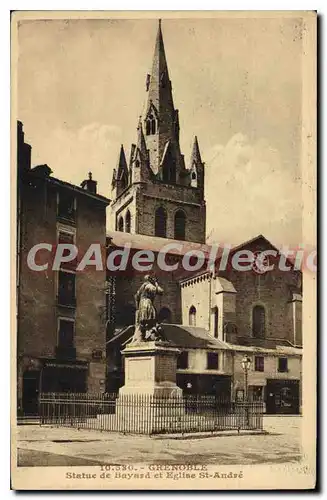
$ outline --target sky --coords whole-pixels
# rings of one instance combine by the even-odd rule
[[[275,245],[297,245],[301,243],[302,198],[301,191],[302,28],[300,18],[262,18],[163,19],[162,28],[175,106],[179,110],[181,148],[188,166],[194,135],[198,137],[202,158],[205,163],[207,218],[207,242],[238,244],[261,233]],[[98,193],[111,198],[112,171],[116,165],[121,143],[129,155],[131,143],[136,141],[137,122],[146,102],[145,81],[151,67],[158,21],[151,19],[97,19],[81,20],[21,21],[18,31],[19,52],[18,61],[18,119],[24,123],[25,140],[32,145],[32,165],[49,164],[54,176],[79,185],[91,170],[98,183]]]

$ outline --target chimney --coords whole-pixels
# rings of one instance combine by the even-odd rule
[[[25,142],[23,127],[23,123],[17,120],[17,165],[18,171],[28,171],[31,167],[31,146]]]
[[[89,177],[81,183],[81,187],[86,190],[92,193],[96,194],[97,192],[97,181],[93,180],[92,177],[92,172],[89,172],[88,175]]]

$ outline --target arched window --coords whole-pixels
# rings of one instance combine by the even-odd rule
[[[260,338],[264,338],[265,336],[265,310],[263,306],[258,305],[253,308],[252,315],[252,329],[253,337]]]
[[[151,114],[150,114],[146,121],[146,135],[152,135],[156,133],[156,121],[155,117]]]
[[[159,311],[158,318],[159,323],[171,323],[171,312],[169,308],[165,307],[164,307]]]
[[[193,171],[191,174],[191,187],[197,187],[197,175],[196,171]]]
[[[180,240],[185,240],[185,239],[186,217],[184,212],[182,210],[178,210],[175,215],[174,226],[174,238]]]
[[[189,325],[192,326],[196,326],[196,308],[193,306],[191,306],[189,310]]]
[[[125,232],[130,233],[131,231],[131,215],[129,210],[128,209],[125,218]]]
[[[161,237],[165,238],[166,236],[167,214],[166,211],[163,207],[159,207],[156,211],[155,216],[155,236]]]
[[[118,220],[118,231],[123,232],[124,230],[124,221],[122,216],[120,216]]]
[[[218,308],[216,305],[213,310],[214,328],[214,337],[217,338],[218,338],[218,323],[219,315]]]

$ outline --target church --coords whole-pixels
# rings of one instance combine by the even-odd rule
[[[259,272],[255,265],[246,270],[237,270],[231,265],[221,266],[224,255],[219,251],[212,262],[212,248],[206,241],[205,165],[201,155],[200,142],[196,136],[186,162],[180,147],[179,113],[174,104],[161,26],[159,21],[151,72],[145,76],[146,105],[143,115],[136,119],[135,143],[128,149],[121,145],[111,184],[111,199],[100,195],[91,173],[78,186],[53,177],[49,165],[31,166],[31,146],[26,143],[22,123],[18,121],[17,138],[17,379],[18,410],[25,414],[37,413],[39,392],[116,392],[124,383],[124,365],[121,352],[134,334],[136,308],[135,295],[147,273],[154,274],[163,290],[155,304],[165,337],[179,352],[177,363],[177,383],[185,394],[207,394],[229,399],[264,400],[267,413],[299,413],[301,409],[302,351],[302,274],[290,261],[288,273],[275,266],[271,271]],[[51,268],[35,273],[26,264],[29,251],[41,241],[53,245],[65,242],[84,250],[97,241],[106,257],[119,256],[128,247],[128,261],[123,271],[118,264],[109,269],[76,272],[76,261],[63,263],[59,271]],[[239,253],[250,251],[255,255],[263,251],[275,252],[278,261],[279,251],[262,234],[230,250],[230,261]],[[204,255],[203,263],[186,268],[183,264],[185,255]],[[144,263],[137,269],[133,262],[136,257]],[[153,258],[150,268],[146,262],[150,252]],[[115,231],[106,230],[108,218]]]
[[[176,383],[188,394],[218,394],[227,398],[244,398],[245,391],[252,400],[265,399],[267,413],[296,413],[300,411],[301,400],[302,314],[302,277],[300,271],[283,272],[278,269],[264,273],[257,273],[255,269],[245,272],[237,271],[229,267],[222,272],[218,270],[219,256],[210,272],[204,267],[196,272],[181,272],[181,266],[176,265],[176,270],[162,271],[156,263],[152,269],[165,292],[156,302],[159,321],[164,323],[165,336],[180,350]],[[157,257],[166,245],[170,248],[167,258],[170,264],[180,263],[185,252],[190,250],[201,250],[208,257],[211,248],[206,244],[206,206],[204,194],[205,165],[202,161],[198,138],[194,137],[190,160],[186,162],[180,148],[179,114],[174,104],[160,20],[159,22],[151,73],[146,76],[145,90],[147,99],[144,115],[139,117],[136,134],[137,140],[128,150],[121,146],[117,166],[114,170],[112,181],[112,201],[109,210],[115,230],[107,235],[108,253],[124,248],[127,243],[133,255],[151,250]],[[108,316],[107,329],[107,391],[114,392],[123,384],[124,377],[121,351],[133,335],[135,316],[134,296],[146,273],[129,267],[123,272],[108,272],[107,279]],[[264,236],[260,235],[231,251],[250,250],[255,254],[267,250],[277,250]],[[247,382],[244,381],[244,362],[247,358]]]

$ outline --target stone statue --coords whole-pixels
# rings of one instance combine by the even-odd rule
[[[143,342],[158,340],[164,341],[163,329],[162,326],[157,323],[157,314],[154,305],[154,301],[157,295],[163,295],[163,290],[159,285],[155,276],[146,275],[143,283],[135,295],[136,312],[135,331],[132,341],[133,344]]]

